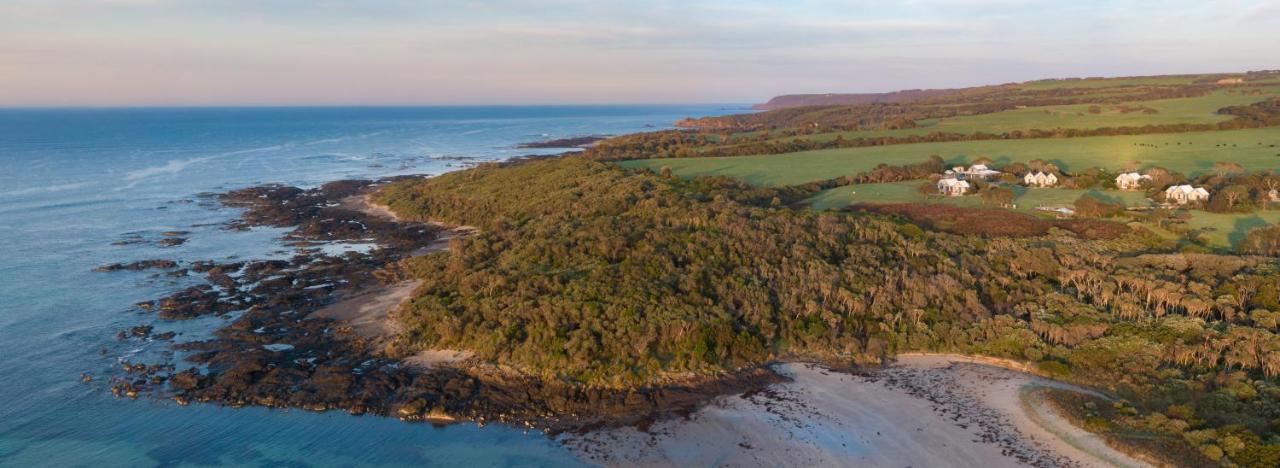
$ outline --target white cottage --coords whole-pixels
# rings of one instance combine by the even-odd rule
[[[1151,176],[1134,172],[1132,172],[1119,174],[1115,180],[1117,188],[1121,190],[1138,190],[1142,188],[1142,182],[1152,180]]]
[[[1058,183],[1058,179],[1055,174],[1036,171],[1026,174],[1023,178],[1024,185],[1038,187],[1050,187],[1054,186]]]
[[[1209,192],[1205,189],[1201,187],[1193,187],[1190,185],[1178,185],[1167,188],[1164,193],[1166,201],[1170,203],[1185,204],[1195,202],[1207,201],[1209,197]]]
[[[960,180],[953,178],[942,178],[937,183],[937,188],[940,194],[947,196],[960,196],[965,194],[970,188],[970,184],[966,181]]]

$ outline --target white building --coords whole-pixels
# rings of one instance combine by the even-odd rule
[[[952,178],[942,178],[937,183],[937,189],[942,195],[949,196],[960,196],[965,194],[970,188],[970,184],[965,181]]]
[[[953,174],[962,179],[966,178],[991,179],[999,176],[1002,172],[993,170],[982,164],[976,164],[967,168],[958,165],[947,173]]]
[[[1167,188],[1164,193],[1166,201],[1170,203],[1185,204],[1192,202],[1207,201],[1209,197],[1209,192],[1205,189],[1201,187],[1193,187],[1189,185],[1178,185]]]
[[[1058,183],[1058,179],[1055,174],[1036,171],[1026,174],[1023,178],[1024,185],[1038,187],[1050,187],[1054,186]]]
[[[1121,190],[1138,190],[1142,188],[1142,182],[1152,180],[1151,176],[1134,172],[1132,172],[1119,174],[1115,180],[1117,188]]]

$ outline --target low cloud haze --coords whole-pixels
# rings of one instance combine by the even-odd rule
[[[6,0],[0,3],[0,106],[87,105],[244,105],[629,103],[758,102],[783,93],[885,91],[910,88],[956,87],[1053,77],[1185,73],[1280,68],[1280,2],[1258,0],[1093,2],[1049,2],[1030,0],[918,0],[901,2],[810,0],[789,2],[508,0],[484,2],[289,0]]]

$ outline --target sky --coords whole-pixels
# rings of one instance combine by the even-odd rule
[[[463,1],[397,0],[0,0],[0,106],[394,105],[676,103],[754,103],[782,93],[878,92],[902,89],[958,87],[1064,77],[1224,72],[1280,68],[1280,0],[1121,1],[955,0],[630,1],[526,0]]]

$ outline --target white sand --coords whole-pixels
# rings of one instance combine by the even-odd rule
[[[410,366],[416,367],[423,370],[433,369],[442,367],[453,366],[470,359],[475,356],[472,352],[463,350],[440,349],[438,350],[423,350],[401,361]]]
[[[1030,389],[1045,387],[1069,390],[1107,398],[1104,394],[1075,385],[1035,376],[1026,372],[998,367],[1002,362],[998,360],[982,359],[953,355],[916,355],[898,356],[898,365],[926,370],[950,372],[953,380],[962,386],[967,394],[977,398],[981,405],[999,412],[1024,440],[1031,441],[1047,451],[1064,457],[1082,466],[1098,467],[1113,466],[1150,466],[1144,462],[1133,458],[1106,445],[1101,438],[1073,425],[1042,402],[1028,393]],[[979,365],[954,366],[954,363],[975,363]],[[1024,364],[1016,363],[1006,367],[1022,368]]]
[[[393,221],[400,221],[399,216],[394,213],[388,206],[376,203],[372,199],[371,194],[364,194],[362,195],[352,195],[341,200],[340,204],[345,208],[361,212],[375,217]]]
[[[358,335],[368,338],[391,337],[397,333],[395,322],[390,316],[391,311],[410,298],[412,294],[421,283],[420,281],[406,281],[399,283],[365,290],[360,294],[327,306],[311,314],[312,317],[333,319],[351,326]]]
[[[478,229],[472,226],[451,226],[435,221],[427,221],[426,224],[442,229],[437,238],[425,246],[410,252],[411,257],[429,253],[443,251],[449,249],[449,240],[474,234]],[[371,194],[353,195],[340,200],[340,204],[345,208],[361,212],[379,218],[398,222],[403,220],[387,206],[373,202]]]
[[[422,281],[405,281],[397,284],[377,287],[361,291],[356,295],[325,307],[313,313],[312,317],[333,319],[351,326],[358,335],[386,342],[394,338],[400,331],[399,325],[390,314],[410,298]],[[443,349],[439,350],[423,350],[403,360],[406,365],[425,370],[458,364],[475,356],[470,351]],[[398,222],[403,220],[388,207],[374,202],[369,194],[345,197],[340,203],[346,208],[362,212],[375,217]],[[412,252],[413,256],[448,250],[450,239],[473,234],[477,229],[469,226],[460,226],[447,229],[427,245]],[[444,227],[441,223],[429,222],[428,224]]]
[[[794,378],[792,382],[772,385],[767,391],[748,396],[723,397],[687,418],[658,421],[645,432],[628,427],[560,437],[564,444],[589,462],[615,466],[940,466],[977,466],[992,468],[1030,464],[1042,466],[1110,466],[1117,463],[1143,467],[1141,463],[1115,451],[1055,415],[1028,414],[1020,396],[1027,385],[1070,386],[1011,370],[976,364],[951,364],[963,356],[906,356],[896,365],[866,377],[846,374],[804,364],[785,364],[777,370]],[[1067,434],[1071,442],[1055,436],[1054,432]],[[1040,424],[1052,425],[1052,433]]]

